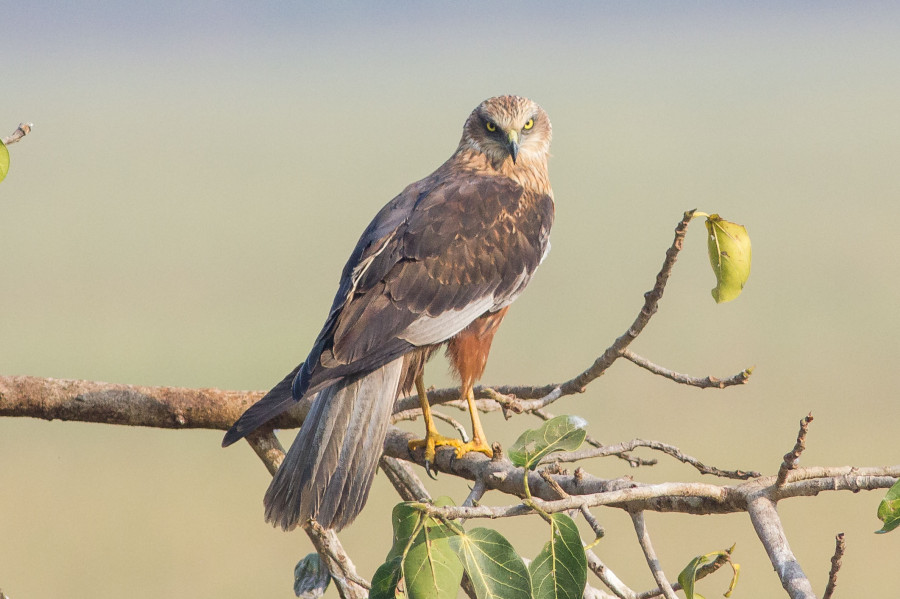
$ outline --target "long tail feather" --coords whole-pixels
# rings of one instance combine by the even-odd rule
[[[403,361],[401,357],[364,376],[341,381],[319,392],[310,411],[265,496],[266,520],[288,531],[312,517],[324,527],[339,530],[352,522],[365,504],[378,461],[381,455],[393,405],[397,395]]]
[[[240,440],[260,426],[293,406],[297,402],[292,398],[291,385],[300,367],[299,365],[262,398],[248,409],[241,416],[227,432],[222,442],[222,446],[226,447]]]

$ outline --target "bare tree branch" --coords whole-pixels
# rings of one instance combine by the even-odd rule
[[[835,588],[837,585],[837,576],[842,564],[841,561],[846,549],[844,533],[838,533],[835,538],[835,550],[831,560],[831,566],[825,591],[823,595],[822,599],[832,599]]]
[[[334,530],[321,527],[317,522],[310,520],[304,529],[328,569],[342,599],[365,599],[369,596],[370,583],[357,575],[355,567],[340,542]]]
[[[573,462],[591,458],[622,454],[633,450],[639,447],[645,447],[663,452],[684,463],[689,464],[704,474],[710,474],[726,478],[740,479],[744,480],[761,476],[760,472],[738,470],[732,471],[724,470],[714,467],[707,466],[697,459],[687,455],[674,446],[656,441],[635,439],[628,442],[569,452],[557,453],[547,457],[543,462]]]
[[[658,461],[654,459],[644,459],[633,456],[625,451],[609,454],[615,456],[627,462],[633,467],[658,464]],[[545,421],[550,420],[555,416],[543,409],[538,409],[533,411],[534,415]],[[590,435],[585,435],[585,442],[597,448],[602,448],[607,446]]]
[[[592,550],[587,549],[586,552],[588,567],[619,599],[635,599],[639,596],[617,577],[599,558]]]
[[[748,511],[756,533],[765,548],[771,562],[784,588],[792,599],[815,599],[815,595],[812,589],[810,582],[790,548],[787,537],[776,509],[776,502],[771,496],[771,489],[764,489],[750,497],[747,505]]]
[[[264,464],[271,475],[274,476],[281,464],[285,456],[285,451],[274,433],[270,431],[255,431],[247,437],[247,441]]]
[[[800,429],[797,436],[796,442],[792,450],[784,455],[783,461],[777,476],[776,486],[780,487],[785,484],[789,471],[796,469],[800,457],[805,447],[805,442],[809,427],[813,419],[811,412],[800,423]]]
[[[660,564],[652,544],[642,511],[638,511],[631,513],[632,519],[639,543],[643,551],[649,567],[658,585],[666,599],[677,599],[675,592],[665,575]]]
[[[715,388],[722,389],[730,386],[746,384],[752,373],[752,366],[726,379],[719,379],[711,376],[707,376],[702,378],[694,377],[676,372],[656,364],[636,354],[629,349],[625,349],[622,353],[622,357],[652,373],[682,384],[703,388]]]

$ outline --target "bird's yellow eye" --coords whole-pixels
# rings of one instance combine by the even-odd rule
[[[486,127],[489,132],[495,132],[497,129],[496,125],[492,122],[488,121],[486,124]]]
[[[523,126],[523,130],[528,130],[532,128],[534,124],[534,120],[533,119],[529,119]]]

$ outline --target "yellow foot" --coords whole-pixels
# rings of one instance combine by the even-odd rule
[[[442,446],[446,445],[454,447],[457,451],[457,455],[459,455],[459,449],[466,444],[458,439],[444,436],[436,433],[432,433],[427,435],[425,439],[417,439],[409,441],[408,447],[411,452],[424,447],[425,451],[424,457],[426,464],[431,465],[435,460],[435,450],[437,446]]]
[[[437,446],[451,446],[455,448],[455,454],[457,458],[461,457],[470,452],[479,452],[484,454],[489,457],[493,457],[493,453],[489,445],[485,442],[478,439],[468,442],[434,433],[429,435],[424,439],[416,439],[408,442],[408,447],[411,452],[424,447],[425,451],[424,458],[427,464],[434,463],[435,455],[435,450]]]
[[[456,457],[461,457],[470,452],[479,452],[489,457],[493,457],[493,453],[491,448],[485,441],[478,439],[476,439],[467,443],[462,443],[456,447]]]

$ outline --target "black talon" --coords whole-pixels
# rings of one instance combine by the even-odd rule
[[[433,480],[437,480],[437,470],[432,468],[432,461],[425,459],[425,467],[427,475]]]

